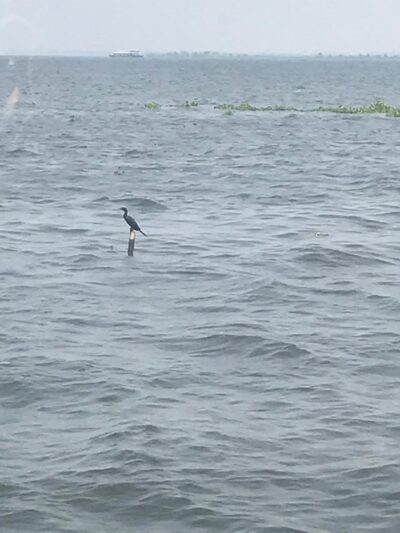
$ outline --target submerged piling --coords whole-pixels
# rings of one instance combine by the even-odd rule
[[[135,244],[136,235],[134,230],[131,229],[130,232],[128,244],[128,256],[133,256],[133,252]]]

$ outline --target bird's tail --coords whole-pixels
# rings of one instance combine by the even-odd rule
[[[140,231],[139,229],[140,233],[147,237],[147,234],[145,233],[140,229]]]

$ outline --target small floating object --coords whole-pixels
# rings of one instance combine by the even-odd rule
[[[325,236],[329,236],[329,234],[327,233],[320,232],[316,232],[315,235],[315,237]]]
[[[115,175],[123,175],[125,172],[121,166],[118,166],[118,167],[114,172]]]

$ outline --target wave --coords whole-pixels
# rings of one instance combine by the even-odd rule
[[[34,151],[24,148],[15,148],[17,149],[13,149],[6,152],[6,155],[10,157],[20,157],[29,156],[38,157],[40,154]]]
[[[127,207],[128,209],[131,207],[138,208],[142,208],[146,210],[155,211],[161,211],[169,209],[165,205],[157,201],[141,197],[126,196],[122,197],[116,198],[110,200],[112,203]]]
[[[244,334],[222,334],[217,334],[207,335],[202,337],[192,338],[188,341],[184,339],[178,339],[167,341],[171,348],[179,346],[189,351],[196,356],[234,356],[269,359],[272,358],[295,358],[309,356],[310,352],[292,343],[276,341],[269,341],[260,335]]]
[[[124,156],[127,157],[133,158],[137,158],[149,155],[151,155],[153,152],[147,149],[139,150],[141,149],[130,149],[125,152],[124,151]]]
[[[392,262],[381,257],[377,257],[374,253],[365,248],[362,253],[351,252],[330,248],[322,248],[310,247],[310,249],[304,249],[298,253],[295,260],[302,263],[315,264],[328,267],[337,267],[339,266],[352,267],[356,264],[361,265],[370,265],[375,263],[386,264],[391,264]]]

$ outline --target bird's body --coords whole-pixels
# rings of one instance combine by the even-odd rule
[[[124,213],[123,217],[127,224],[130,226],[131,230],[138,231],[145,236],[147,236],[141,229],[138,224],[133,217],[130,216],[129,217],[127,208],[121,208],[122,211],[124,211]]]

